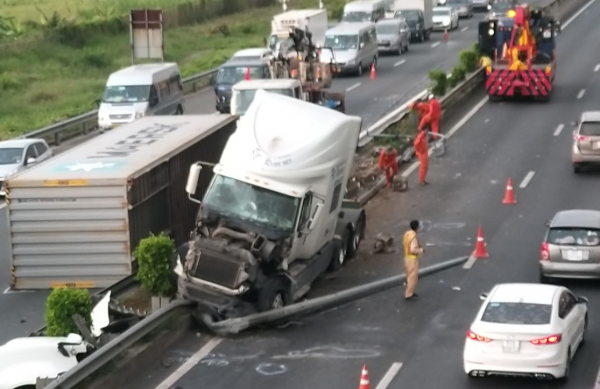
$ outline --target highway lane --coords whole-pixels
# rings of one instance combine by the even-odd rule
[[[370,80],[369,72],[365,71],[361,77],[349,76],[336,77],[333,81],[331,89],[335,90],[346,91],[346,106],[348,114],[361,116],[365,127],[370,126],[392,109],[401,105],[429,86],[428,71],[435,69],[442,69],[448,72],[458,63],[458,55],[463,49],[470,48],[477,39],[477,29],[478,23],[484,15],[480,13],[476,13],[472,19],[461,19],[459,28],[448,33],[449,38],[448,42],[443,42],[443,33],[434,33],[429,41],[422,43],[413,43],[410,47],[409,51],[399,56],[391,55],[381,55],[378,63],[376,80]],[[214,92],[210,88],[186,97],[186,113],[214,113]]]
[[[558,210],[573,207],[599,208],[598,190],[600,185],[594,174],[574,176],[569,161],[570,134],[568,123],[584,109],[594,109],[600,93],[596,87],[599,77],[594,73],[600,53],[594,42],[595,22],[600,15],[600,1],[588,9],[559,39],[556,93],[550,104],[513,103],[485,104],[452,139],[445,161],[431,166],[430,187],[417,187],[405,194],[387,194],[374,200],[368,207],[371,232],[391,230],[400,238],[408,219],[419,216],[430,221],[423,238],[429,249],[423,263],[431,262],[439,250],[458,255],[468,254],[473,247],[449,247],[442,244],[473,241],[477,225],[482,224],[491,258],[477,261],[471,269],[457,269],[423,280],[419,289],[421,300],[413,304],[402,302],[400,290],[394,290],[318,315],[302,319],[284,329],[254,332],[219,344],[206,359],[177,381],[184,389],[194,387],[199,381],[212,386],[237,388],[248,387],[330,388],[357,385],[362,364],[368,363],[373,387],[394,363],[403,364],[389,388],[479,388],[490,387],[541,388],[560,387],[578,389],[591,387],[600,363],[600,322],[593,318],[600,316],[598,283],[570,282],[566,284],[590,299],[590,325],[587,346],[576,355],[571,378],[567,384],[539,383],[526,380],[469,380],[462,370],[462,349],[465,333],[480,303],[477,295],[490,289],[495,283],[520,281],[537,282],[539,246],[544,230],[543,222]],[[381,267],[389,273],[397,271],[398,263],[373,256],[363,247],[361,254],[367,267]],[[513,177],[519,203],[513,207],[500,204],[508,176]],[[555,136],[561,123],[568,127]]]

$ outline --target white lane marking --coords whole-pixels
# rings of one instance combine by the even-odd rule
[[[387,389],[390,384],[399,371],[402,367],[404,363],[398,362],[394,362],[384,376],[378,384],[375,389]]]
[[[559,136],[563,129],[564,129],[565,125],[561,123],[557,128],[553,134],[554,137]]]
[[[407,61],[404,59],[402,60],[401,60],[394,64],[394,68],[395,67],[399,66],[405,63]]]
[[[347,88],[346,91],[347,92],[351,91],[357,88],[362,84],[360,83],[356,83],[358,84],[355,84]]]
[[[469,27],[468,26],[463,28],[462,27],[461,32],[467,31],[465,30],[468,30]]]
[[[562,25],[561,30],[562,30],[572,23],[575,19],[587,10],[591,5],[595,3],[596,0],[592,0],[588,3],[570,18],[568,21],[563,24]]]
[[[586,90],[584,89],[582,89],[577,96],[577,99],[581,99],[584,95]]]
[[[525,177],[524,178],[519,187],[522,189],[526,188],[534,176],[535,175],[535,171],[529,171]]]
[[[454,126],[448,133],[446,137],[447,139],[454,135],[458,130],[478,112],[488,101],[488,97],[486,96]],[[402,173],[402,177],[406,178],[413,172],[418,168],[420,162],[416,161],[410,166]],[[433,153],[435,149],[431,148],[428,153],[430,157]]]
[[[432,43],[431,48],[433,48],[437,47],[440,43],[441,42],[437,42],[433,44]]]
[[[223,341],[223,338],[216,338],[212,339],[205,345],[187,361],[155,388],[156,389],[168,389],[184,376],[188,372],[204,358],[215,348]]]
[[[474,264],[475,263],[477,259],[475,255],[473,254],[472,254],[467,261],[463,266],[463,269],[471,269]]]
[[[600,64],[597,64],[594,69],[594,72],[596,72],[600,71]]]

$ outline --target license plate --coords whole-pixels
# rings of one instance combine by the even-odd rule
[[[600,149],[600,142],[594,142],[593,145],[593,149],[596,150]]]
[[[566,250],[563,255],[566,260],[573,261],[582,261],[583,259],[583,252],[580,250]]]
[[[510,340],[507,340],[503,341],[503,352],[506,353],[518,353],[520,349],[520,341]]]

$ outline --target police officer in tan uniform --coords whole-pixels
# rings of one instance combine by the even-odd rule
[[[417,231],[420,224],[418,220],[414,220],[410,222],[410,229],[404,235],[403,241],[404,255],[404,260],[406,279],[405,300],[415,300],[419,298],[415,291],[418,281],[419,257],[424,251],[418,240]]]

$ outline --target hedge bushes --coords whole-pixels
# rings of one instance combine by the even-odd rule
[[[87,289],[81,289],[59,288],[52,291],[46,302],[46,306],[45,319],[47,327],[45,334],[47,336],[67,336],[71,333],[80,333],[72,317],[76,314],[81,315],[89,327],[92,324],[91,313],[93,309],[93,305],[91,297]]]
[[[175,285],[171,276],[171,260],[175,254],[175,244],[173,240],[163,233],[159,235],[152,235],[141,240],[134,254],[138,262],[138,269],[137,278],[141,283],[143,288],[150,292],[153,296],[162,297],[172,297],[175,291]]]
[[[450,75],[447,75],[443,70],[434,70],[429,73],[429,78],[432,82],[431,91],[437,96],[444,96],[448,88],[448,87],[453,88],[461,82],[465,80],[467,75],[477,70],[479,67],[480,54],[478,50],[478,45],[476,42],[471,49],[466,49],[461,52],[459,56],[459,63],[452,71]]]

